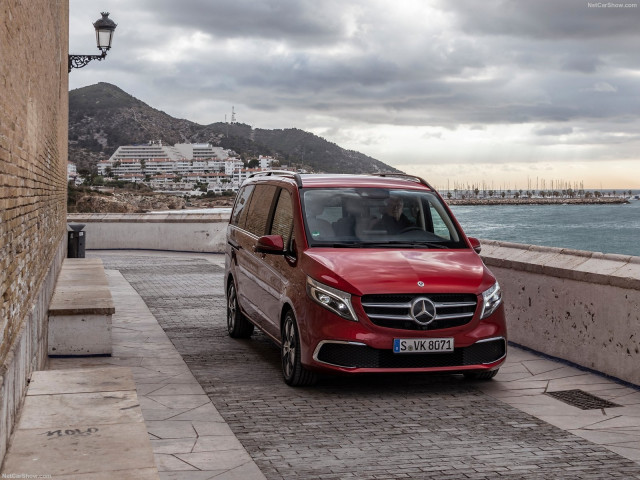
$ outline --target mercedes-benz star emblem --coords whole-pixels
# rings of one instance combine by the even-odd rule
[[[422,281],[418,281],[417,284],[420,287],[424,287],[424,282]]]
[[[421,325],[428,325],[435,319],[436,315],[436,308],[433,302],[429,299],[425,297],[419,297],[414,300],[411,305],[410,313],[415,322]]]

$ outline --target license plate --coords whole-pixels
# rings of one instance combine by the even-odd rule
[[[411,339],[394,339],[393,346],[393,352],[398,354],[407,353],[429,353],[454,352],[454,338],[433,338],[423,339],[413,338]]]

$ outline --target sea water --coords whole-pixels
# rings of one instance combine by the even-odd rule
[[[494,205],[450,206],[467,235],[483,239],[487,239],[600,252],[640,256],[640,200],[632,200],[629,204],[579,205],[568,204],[550,205]]]
[[[467,235],[477,238],[582,250],[640,256],[640,200],[632,200],[627,204],[580,205],[568,204],[540,205],[496,205],[450,206]],[[187,210],[174,210],[154,213],[172,213],[176,214],[193,213],[214,213],[229,214],[232,209],[228,207]],[[634,195],[640,193],[634,190]]]

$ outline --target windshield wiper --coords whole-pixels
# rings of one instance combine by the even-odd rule
[[[430,242],[415,242],[416,245],[421,245],[426,246],[430,248],[437,248],[444,249],[448,248],[447,246],[440,243]]]
[[[370,243],[366,243],[365,246],[370,247],[380,247],[384,248],[387,247],[391,248],[395,247],[414,248],[422,248],[426,247],[431,248],[448,248],[444,245],[439,243],[429,242],[417,242],[395,241],[386,241],[388,242]]]
[[[364,244],[360,242],[342,242],[340,243],[333,243],[332,246],[334,248],[362,248],[368,245],[369,244]]]

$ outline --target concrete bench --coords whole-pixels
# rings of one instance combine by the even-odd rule
[[[9,475],[41,475],[47,478],[69,478],[158,480],[158,476],[151,445],[138,400],[131,370],[127,367],[103,367],[99,368],[38,371],[33,373],[18,423],[11,438],[2,468],[2,478],[28,478]]]
[[[111,329],[111,318],[115,311],[113,301],[101,259],[80,258],[64,260],[49,307],[48,355],[52,356],[71,355],[108,355],[112,354]]]

